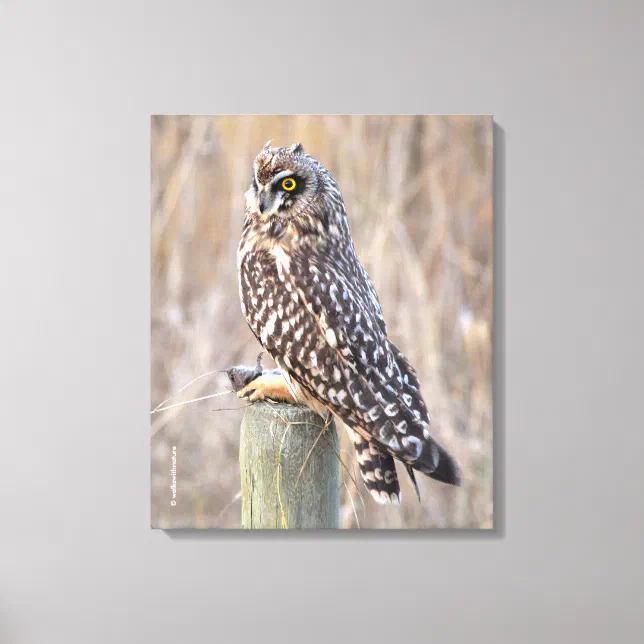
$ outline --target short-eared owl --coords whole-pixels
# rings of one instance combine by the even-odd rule
[[[355,253],[342,196],[331,174],[299,144],[286,148],[272,148],[268,142],[255,159],[252,183],[246,194],[246,214],[238,255],[241,308],[253,333],[278,364],[282,375],[266,374],[253,381],[238,394],[253,401],[266,398],[301,402],[323,415],[329,411],[341,418],[350,429],[363,479],[372,496],[380,503],[400,502],[400,491],[393,456],[403,462],[415,485],[414,469],[445,483],[460,485],[463,477],[454,459],[430,434],[430,420],[415,371],[398,348],[388,339],[386,326],[375,288]]]

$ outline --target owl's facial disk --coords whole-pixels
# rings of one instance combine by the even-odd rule
[[[246,194],[246,204],[249,211],[259,214],[261,218],[268,218],[274,215],[289,215],[293,207],[301,196],[306,186],[306,181],[291,170],[283,170],[274,175],[267,183],[261,184],[256,176],[253,177],[250,187]]]

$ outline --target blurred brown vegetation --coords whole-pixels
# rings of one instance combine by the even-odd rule
[[[401,347],[417,370],[434,425],[434,434],[457,458],[467,480],[462,488],[451,488],[419,475],[422,500],[420,505],[401,467],[403,506],[377,506],[358,482],[364,505],[350,479],[342,490],[342,526],[358,527],[347,490],[351,490],[360,527],[403,528],[437,527],[492,528],[492,335],[493,289],[492,118],[485,116],[154,116],[151,123],[152,408],[199,375],[236,364],[254,364],[260,348],[241,315],[237,291],[236,251],[243,220],[245,192],[251,179],[253,158],[268,139],[278,146],[298,142],[329,169],[343,193],[356,250],[376,286],[392,340]],[[158,527],[240,527],[238,446],[241,403],[229,394],[151,415],[152,523]],[[198,380],[171,403],[227,390],[226,374],[214,374]],[[177,506],[170,507],[171,446],[177,446]],[[342,431],[343,460],[352,466],[353,449]]]

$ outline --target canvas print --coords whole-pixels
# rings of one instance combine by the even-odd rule
[[[493,280],[493,125],[492,116],[222,115],[151,117],[151,523],[155,528],[346,529],[493,528],[492,390]]]

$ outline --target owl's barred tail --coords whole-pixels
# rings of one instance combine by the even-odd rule
[[[377,502],[383,504],[399,504],[401,500],[400,489],[393,456],[382,452],[356,432],[347,428],[355,448],[361,476],[368,491]]]

